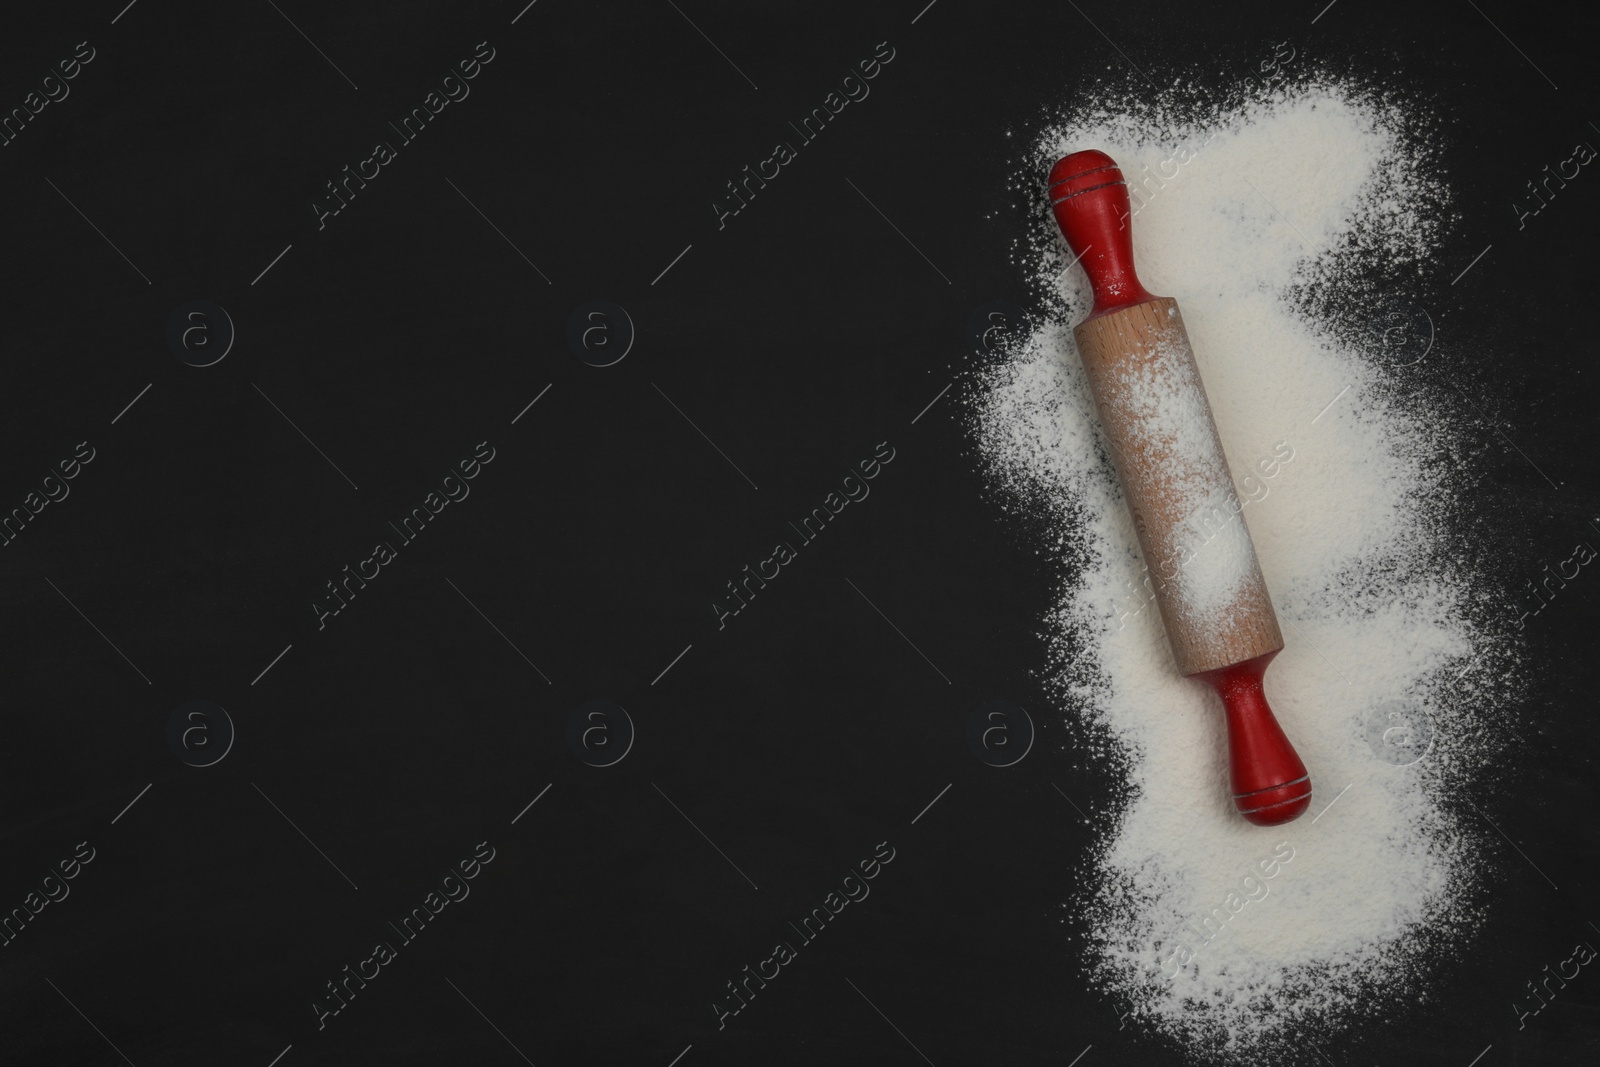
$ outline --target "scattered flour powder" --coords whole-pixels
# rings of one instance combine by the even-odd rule
[[[1419,367],[1399,369],[1377,357],[1351,308],[1377,310],[1386,292],[1447,292],[1431,246],[1451,220],[1449,191],[1415,110],[1345,79],[1308,75],[1266,96],[1198,104],[1194,87],[1159,97],[1107,87],[1049,122],[1016,176],[1017,195],[1039,205],[1049,164],[1085,147],[1108,151],[1134,186],[1149,173],[1133,223],[1136,263],[1149,290],[1178,298],[1287,646],[1267,674],[1267,695],[1310,770],[1316,791],[1309,814],[1279,829],[1247,825],[1229,801],[1222,707],[1206,686],[1177,675],[1146,581],[1134,531],[1107,455],[1071,332],[1092,304],[1086,280],[1043,210],[1022,254],[1051,315],[1002,362],[979,369],[967,404],[983,461],[1005,506],[1042,529],[1042,551],[1060,564],[1055,604],[1041,628],[1048,658],[1040,673],[1090,759],[1125,770],[1127,789],[1093,824],[1103,829],[1084,887],[1065,912],[1088,938],[1088,977],[1119,1015],[1205,1061],[1308,1057],[1306,1040],[1393,1016],[1396,1006],[1426,999],[1434,978],[1481,922],[1483,830],[1457,798],[1506,743],[1520,646],[1493,610],[1491,581],[1477,571],[1460,509],[1473,478],[1449,399]],[[1235,554],[1205,595],[1221,598],[1248,545],[1239,529],[1208,537],[1195,553]]]

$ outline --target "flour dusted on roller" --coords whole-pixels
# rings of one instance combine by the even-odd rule
[[[1168,457],[1161,474],[1182,517],[1153,559],[1145,561],[1154,577],[1174,599],[1177,609],[1201,626],[1218,627],[1225,622],[1258,569],[1256,558],[1242,518],[1242,502],[1230,483],[1227,463],[1216,437],[1203,386],[1186,351],[1171,343],[1154,343],[1116,378],[1116,392],[1108,398],[1145,452],[1156,452]]]

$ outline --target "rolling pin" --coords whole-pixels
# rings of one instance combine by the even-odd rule
[[[1309,808],[1312,790],[1308,773],[1267,703],[1262,682],[1267,666],[1285,644],[1252,544],[1177,302],[1145,291],[1134,270],[1127,185],[1117,164],[1104,152],[1089,150],[1062,157],[1049,172],[1048,195],[1056,221],[1092,285],[1094,304],[1089,316],[1075,327],[1076,342],[1179,672],[1213,686],[1224,706],[1228,740],[1231,790],[1235,808],[1251,823],[1271,826],[1291,821]]]

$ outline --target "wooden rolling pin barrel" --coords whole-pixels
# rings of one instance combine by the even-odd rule
[[[1264,670],[1285,644],[1253,549],[1180,312],[1174,299],[1150,295],[1138,280],[1133,263],[1130,202],[1122,172],[1108,155],[1091,149],[1059,159],[1049,176],[1048,194],[1056,220],[1093,286],[1094,308],[1074,334],[1179,671],[1213,686],[1225,707],[1233,803],[1246,820],[1259,825],[1278,825],[1296,818],[1309,807],[1312,789],[1308,773],[1267,703],[1263,688]]]

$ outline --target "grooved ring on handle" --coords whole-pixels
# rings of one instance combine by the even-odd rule
[[[1120,169],[1118,164],[1113,162],[1100,166],[1091,168],[1066,177],[1049,182],[1048,189],[1053,189],[1061,185],[1085,176],[1107,170]]]
[[[1244,799],[1277,789],[1295,785],[1309,780],[1309,774],[1297,779],[1250,792],[1233,794],[1233,799],[1237,800]]]
[[[1293,804],[1298,804],[1308,801],[1312,794],[1309,793],[1256,808],[1238,809],[1242,815],[1250,815]]]
[[[1109,187],[1127,184],[1125,180],[1120,179],[1115,181],[1107,182],[1074,191],[1063,196],[1050,201],[1052,207],[1065,201],[1092,191]]]

